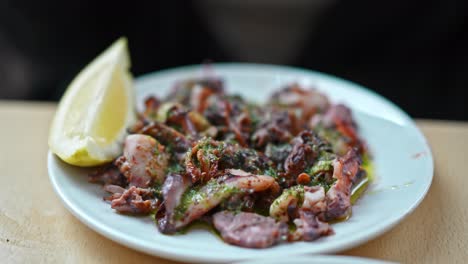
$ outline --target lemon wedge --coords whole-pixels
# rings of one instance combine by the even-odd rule
[[[126,127],[134,122],[136,116],[134,98],[134,92],[132,84],[132,77],[129,71],[130,65],[130,60],[126,38],[120,38],[82,70],[69,85],[59,103],[57,111],[51,125],[48,143],[50,150],[67,163],[78,166],[93,166],[102,164],[110,161],[122,152],[122,141],[126,134]]]

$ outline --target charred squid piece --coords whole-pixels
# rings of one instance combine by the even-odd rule
[[[323,215],[326,209],[325,194],[323,187],[319,186],[308,186],[296,185],[294,186],[283,190],[282,194],[271,203],[270,210],[270,216],[271,216],[280,221],[287,222],[292,219],[297,218],[297,211],[300,209],[311,211],[316,215]]]
[[[170,231],[178,230],[199,218],[217,206],[222,202],[237,193],[253,193],[267,190],[275,181],[273,177],[262,175],[254,175],[241,170],[227,170],[225,176],[210,180],[210,181],[198,188],[188,189],[183,195],[174,212],[173,218],[167,221],[174,223],[173,227]]]
[[[289,144],[284,143],[286,144],[275,145],[269,142],[266,146],[264,154],[272,161],[276,164],[280,165],[278,169],[283,169],[283,165],[290,152],[292,151],[292,146]]]
[[[283,190],[283,193],[271,204],[270,211],[270,216],[280,221],[287,222],[290,220],[298,217],[298,210],[306,210],[311,212],[323,220],[327,207],[324,187],[318,186],[305,186],[297,185],[290,188]]]
[[[296,185],[287,189],[284,189],[282,194],[276,199],[271,204],[269,212],[270,216],[279,221],[284,222],[289,222],[290,218],[294,218],[295,210],[301,207],[304,201],[304,186],[300,185]]]
[[[266,190],[253,193],[247,193],[241,192],[233,195],[227,199],[220,205],[220,209],[237,212],[241,211],[248,212],[255,212],[264,214],[268,214],[270,206],[275,199],[281,194],[281,188],[276,181]]]
[[[119,168],[121,173],[124,175],[131,186],[146,188],[152,183],[163,183],[165,176],[165,171],[168,165],[169,155],[165,151],[165,147],[152,137],[140,134],[130,135],[125,139],[123,156],[119,157],[115,162],[115,165]]]
[[[254,201],[254,207],[261,212],[266,212],[264,213],[268,214],[270,207],[274,200],[278,198],[281,194],[282,190],[279,184],[275,181],[270,187],[270,188],[264,191],[256,193],[249,195],[253,197]]]
[[[221,173],[218,169],[218,163],[226,144],[223,142],[216,141],[210,138],[204,138],[199,140],[187,154],[185,161],[185,167],[187,172],[191,177],[193,183],[202,182],[206,182],[215,177]]]
[[[284,163],[284,169],[286,174],[289,178],[294,179],[301,173],[311,164],[312,164],[316,156],[312,148],[312,146],[303,141],[302,137],[296,137],[292,142],[293,146],[291,151],[287,157]]]
[[[237,212],[242,211],[253,212],[255,208],[259,208],[254,206],[256,202],[256,198],[254,194],[242,193],[236,193],[231,196],[221,203],[219,206],[220,209],[224,210]]]
[[[221,95],[214,95],[209,98],[206,103],[207,105],[206,109],[202,113],[210,123],[218,127],[223,127],[228,128],[229,124],[229,120],[231,113],[231,105],[227,99]]]
[[[229,129],[233,132],[235,140],[243,147],[247,147],[251,129],[251,121],[247,114],[246,113],[242,113],[241,115],[229,119]]]
[[[212,137],[216,136],[216,132],[214,135],[213,133],[207,130],[217,129],[215,127],[211,125],[207,119],[204,116],[197,112],[193,111],[189,111],[187,114],[187,117],[193,125],[195,129],[198,133],[205,134],[206,134]]]
[[[312,131],[308,130],[304,130],[291,141],[292,149],[288,156],[286,158],[284,162],[284,170],[287,177],[289,181],[294,182],[299,175],[312,165],[322,151],[329,151],[327,144],[318,137]]]
[[[295,117],[287,111],[279,111],[273,109],[272,111],[268,111],[263,118],[263,121],[259,122],[258,128],[253,134],[251,139],[253,144],[255,148],[259,149],[263,149],[268,143],[279,144],[289,142],[293,137],[296,132],[294,128],[295,126]]]
[[[334,233],[328,223],[324,222],[325,215],[327,208],[325,192],[324,188],[320,186],[311,186],[313,187],[297,185],[285,190],[271,205],[270,210],[270,216],[282,222],[289,222],[291,219],[296,226],[296,230],[290,234],[289,240],[294,241],[302,240],[303,241],[312,241],[322,236]]]
[[[255,117],[254,110],[251,106],[249,106],[241,97],[234,96],[226,98],[230,105],[230,116],[228,120],[228,126],[231,132],[232,131],[237,142],[243,147],[247,147],[249,142],[250,137],[253,131],[254,120],[251,120]]]
[[[159,107],[154,119],[151,121],[161,123],[175,130],[180,133],[184,133],[186,136],[190,136],[193,138],[197,138],[199,133],[204,132],[212,127],[210,123],[199,113],[191,110],[190,111],[188,107],[176,102],[165,102]],[[146,125],[148,125],[152,122],[146,122]]]
[[[190,104],[194,110],[198,112],[199,113],[203,113],[204,111],[207,107],[207,100],[213,95],[221,94],[223,93],[222,84],[220,83],[200,83],[193,88],[190,99]]]
[[[270,167],[271,163],[267,156],[262,153],[249,148],[244,148],[238,145],[226,144],[223,149],[222,154],[219,161],[218,169],[224,170],[225,169],[241,169],[248,172],[255,174],[262,174],[266,169]]]
[[[176,154],[179,160],[181,160],[184,158],[187,151],[191,146],[191,142],[186,138],[186,136],[174,129],[166,125],[159,122],[152,122],[139,131],[140,134],[150,135],[156,139],[164,145],[170,147]]]
[[[320,220],[318,216],[316,216],[313,212],[306,210],[301,209],[299,212],[299,218],[294,219],[294,223],[296,226],[296,230],[290,235],[289,240],[292,241],[312,241],[324,236],[335,234],[329,224]]]
[[[147,125],[148,125],[148,121],[144,119],[140,114],[137,121],[136,119],[136,122],[127,128],[127,133],[130,134],[138,134],[141,129]]]
[[[104,190],[112,194],[121,194],[125,192],[127,190],[124,187],[116,185],[108,184],[106,185],[104,185],[103,188]]]
[[[197,129],[191,118],[190,118],[188,114],[190,112],[186,109],[177,105],[173,105],[167,112],[167,116],[165,122],[168,125],[172,127],[176,126],[180,127],[183,132],[184,133],[193,137],[197,137],[198,133]]]
[[[288,233],[288,228],[287,223],[277,222],[272,218],[253,213],[244,212],[236,213],[228,211],[222,211],[213,215],[213,222],[216,229],[220,232],[221,236],[225,242],[247,248],[266,248],[286,240]]]
[[[325,218],[325,214],[327,209],[327,204],[325,190],[322,186],[304,186],[304,199],[300,210],[305,210],[310,212],[324,222]]]
[[[159,99],[153,96],[150,96],[146,98],[144,103],[145,105],[145,109],[143,113],[141,115],[142,119],[148,122],[151,122],[156,120],[158,111],[162,103],[161,102]]]
[[[352,185],[360,169],[361,160],[356,150],[350,149],[346,155],[335,160],[333,166],[333,178],[336,179],[335,183],[331,186],[326,195],[327,206],[326,217],[327,220],[341,219],[347,217],[351,208],[351,193]]]
[[[135,123],[130,126],[126,129],[129,134],[137,134],[140,130],[151,122],[155,121],[157,118],[157,114],[159,109],[161,105],[161,101],[157,98],[153,96],[149,96],[149,97],[145,99],[145,108],[143,112],[137,114],[138,118]]]
[[[181,203],[182,196],[191,185],[191,181],[185,177],[179,174],[170,173],[167,176],[162,188],[162,194],[164,199],[164,203],[165,213],[164,217],[158,220],[158,226],[159,230],[163,233],[172,233],[176,232],[175,222],[175,218],[174,216],[176,207]]]
[[[205,78],[201,79],[194,79],[178,82],[175,85],[170,92],[167,97],[167,101],[173,101],[178,102],[184,105],[188,105],[197,112],[202,113],[206,107],[208,98],[213,95],[220,94],[224,94],[223,81],[217,78]]]
[[[148,189],[140,188],[133,186],[132,185],[129,189],[125,189],[119,186],[113,185],[106,185],[104,189],[113,194],[105,200],[111,200],[111,207],[120,213],[127,214],[137,215],[148,214],[156,210],[158,204],[158,200],[154,196],[152,190]]]
[[[309,211],[323,220],[325,212],[327,209],[327,205],[325,199],[325,191],[323,187],[319,186],[308,186],[296,185],[288,189],[284,189],[282,194],[271,203],[270,210],[270,216],[282,222],[287,222],[298,217],[299,210],[304,210]]]
[[[216,95],[211,97],[207,102],[207,107],[203,113],[209,122],[218,127],[219,130],[223,132],[223,138],[227,140],[230,136],[237,141],[241,146],[246,147],[248,146],[250,136],[252,132],[253,122],[253,108],[237,96],[228,96]]]
[[[310,121],[310,126],[322,137],[329,141],[333,146],[334,152],[340,155],[344,155],[351,148],[356,148],[361,155],[367,151],[363,141],[359,137],[357,131],[357,126],[352,116],[351,110],[347,107],[341,104],[331,106],[324,114],[314,116]]]
[[[191,175],[193,184],[200,181],[204,182],[223,174],[224,169],[240,169],[255,174],[263,174],[271,164],[271,162],[264,154],[249,148],[244,148],[237,144],[232,144],[221,141],[217,141],[210,138],[202,138],[194,145],[190,152],[188,152],[185,161],[185,167],[188,174]]]
[[[328,109],[330,105],[328,98],[326,96],[315,89],[304,89],[300,87],[297,83],[290,85],[275,93],[274,93],[270,99],[269,104],[275,107],[286,109],[293,111],[298,115],[299,120],[301,120],[301,123],[308,121],[311,117],[318,113],[322,113]]]
[[[98,183],[106,185],[110,184],[111,185],[115,185],[124,187],[128,184],[126,178],[115,165],[112,164],[107,166],[100,168],[93,172],[88,175],[88,181],[94,183]]]

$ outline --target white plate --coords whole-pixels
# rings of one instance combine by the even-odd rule
[[[292,256],[285,258],[263,258],[255,260],[248,260],[235,263],[238,264],[262,264],[266,263],[271,264],[282,264],[286,263],[291,264],[396,264],[395,262],[391,262],[373,259],[357,257],[341,256],[319,255],[313,256],[300,256],[296,257]]]
[[[267,98],[269,94],[283,84],[295,81],[305,85],[311,85],[323,91],[335,102],[342,102],[351,107],[360,129],[361,135],[366,139],[374,156],[377,179],[364,196],[353,208],[353,215],[348,221],[334,224],[335,235],[323,238],[313,242],[300,242],[280,245],[266,249],[248,249],[232,246],[223,242],[216,236],[205,230],[194,230],[184,235],[169,236],[160,234],[149,217],[134,217],[117,214],[101,198],[106,194],[98,185],[87,183],[87,170],[66,165],[49,152],[48,167],[50,179],[55,190],[68,209],[86,225],[110,239],[134,249],[154,255],[177,260],[196,262],[226,262],[246,259],[311,253],[315,254],[336,252],[359,245],[379,235],[393,227],[418,206],[429,189],[433,173],[433,162],[431,152],[425,139],[408,115],[387,100],[376,94],[353,83],[317,72],[285,67],[249,64],[214,64],[215,73],[224,78],[229,91],[241,94],[248,99],[261,102]],[[201,75],[201,66],[189,66],[145,75],[136,80],[137,98],[141,107],[143,98],[149,94],[164,95],[176,80]]]

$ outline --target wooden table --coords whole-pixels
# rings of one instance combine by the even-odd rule
[[[0,101],[0,123],[2,128],[0,134],[0,170],[2,179],[0,197],[0,263],[38,263],[42,262],[73,263],[175,263],[170,261],[148,256],[115,243],[99,235],[82,224],[67,211],[53,191],[48,178],[46,166],[47,141],[49,125],[56,108],[55,104]],[[390,231],[376,239],[356,248],[340,254],[360,256],[410,263],[468,263],[468,169],[464,167],[468,165],[468,123],[418,120],[417,123],[427,137],[432,148],[435,159],[435,176],[429,193],[420,206],[406,219]]]

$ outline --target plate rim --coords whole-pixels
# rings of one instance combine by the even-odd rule
[[[431,148],[426,138],[410,116],[391,101],[379,94],[361,85],[348,80],[318,71],[294,67],[264,64],[248,63],[214,63],[212,68],[231,68],[254,67],[261,68],[264,70],[271,70],[290,71],[298,74],[311,75],[341,83],[352,88],[371,95],[386,104],[398,113],[412,129],[414,129],[418,137],[424,144],[430,168],[430,173],[427,185],[410,207],[406,208],[403,214],[387,218],[383,225],[381,224],[367,229],[365,233],[359,233],[355,239],[335,242],[335,245],[321,251],[320,254],[334,253],[358,246],[387,232],[413,212],[418,207],[429,191],[434,175],[434,161]],[[142,241],[115,230],[107,226],[97,223],[87,214],[72,203],[64,192],[60,187],[52,170],[55,156],[49,149],[47,163],[49,178],[54,190],[69,211],[78,219],[87,226],[96,232],[113,241],[129,248],[155,256],[169,259],[193,262],[195,261],[216,262],[236,261],[245,260],[242,256],[238,257],[229,257],[211,256],[202,253],[192,254],[193,252],[185,253],[178,249],[174,250],[161,244],[156,247],[152,247],[145,245]],[[135,86],[138,90],[138,83],[142,83],[155,78],[180,72],[197,70],[203,68],[202,64],[189,65],[161,70],[144,74],[135,78]],[[298,255],[311,254],[307,252],[295,252],[286,255]]]
[[[292,257],[288,257],[288,259],[292,259],[293,263],[297,261],[301,263],[320,263],[324,264],[329,263],[345,263],[349,264],[353,263],[358,264],[365,264],[363,263],[372,264],[397,264],[397,262],[386,260],[371,258],[357,256],[341,255],[328,255],[319,254],[315,255],[304,255]],[[233,263],[235,264],[258,264],[269,263],[273,264],[284,263],[285,258],[264,258],[266,259],[259,260],[251,259]]]

